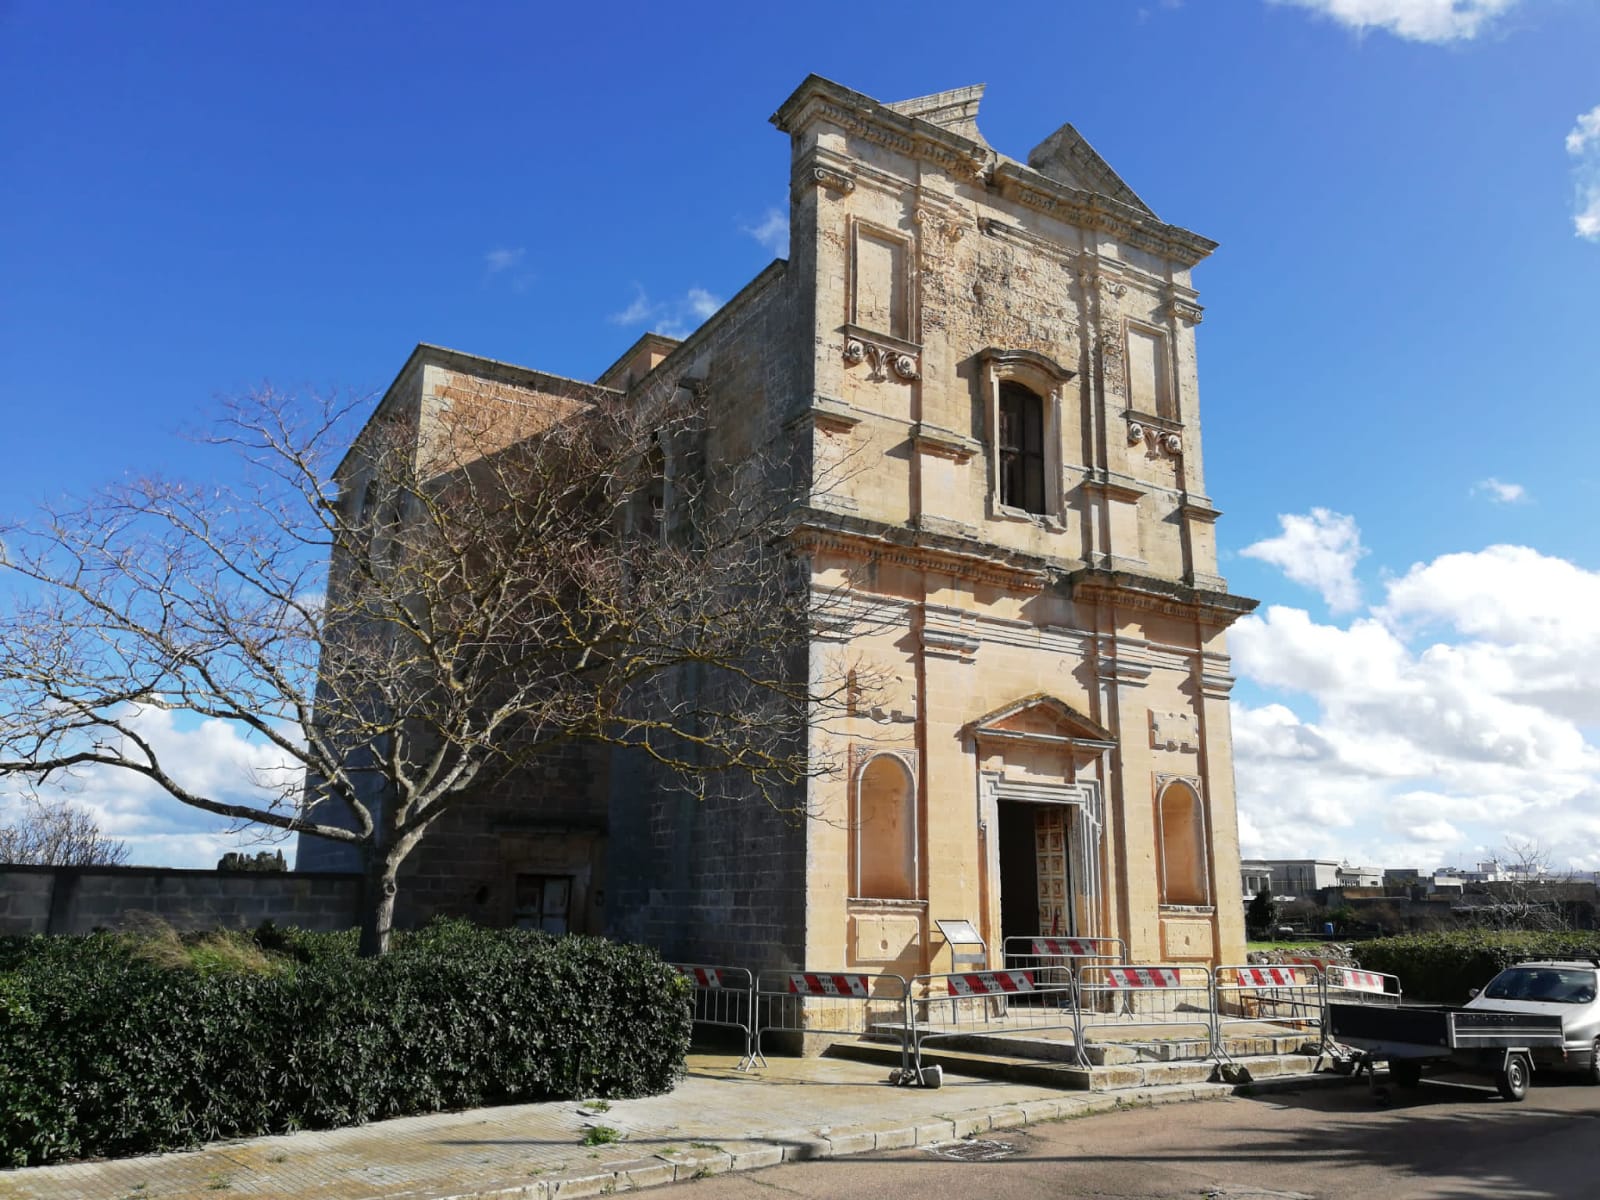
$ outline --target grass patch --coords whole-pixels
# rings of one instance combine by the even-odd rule
[[[582,1143],[587,1146],[597,1146],[619,1142],[622,1138],[622,1132],[615,1128],[605,1125],[594,1125],[585,1132]]]

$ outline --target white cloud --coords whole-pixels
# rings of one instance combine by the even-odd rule
[[[525,248],[521,247],[513,248],[494,248],[485,254],[484,259],[486,269],[492,274],[503,272],[519,265],[525,256]]]
[[[37,790],[42,800],[66,800],[88,811],[106,836],[128,842],[132,864],[211,868],[225,850],[258,849],[266,832],[261,826],[237,832],[234,823],[183,805],[153,782],[130,771],[92,765],[67,776],[57,774]],[[303,775],[297,763],[274,746],[244,737],[239,729],[224,721],[187,719],[172,711],[146,706],[131,717],[132,723],[186,789],[216,799],[266,808],[276,798],[295,798]],[[8,799],[19,793],[8,784],[0,784],[0,816]]]
[[[1243,549],[1241,554],[1276,565],[1293,581],[1317,589],[1330,609],[1338,613],[1358,608],[1361,601],[1360,586],[1354,574],[1355,565],[1367,552],[1360,542],[1359,530],[1352,517],[1318,507],[1305,515],[1285,514],[1278,516],[1282,532],[1278,537],[1257,542]]]
[[[1576,198],[1573,218],[1576,235],[1587,240],[1600,241],[1600,104],[1586,113],[1580,114],[1565,141],[1567,152],[1578,160],[1574,168]]]
[[[1402,39],[1432,43],[1472,39],[1492,22],[1516,6],[1521,0],[1271,0],[1275,3],[1289,4],[1317,12],[1359,33],[1372,29],[1384,30]]]
[[[1565,144],[1568,154],[1581,155],[1591,146],[1600,144],[1600,104],[1590,111],[1579,115],[1573,128],[1567,135]]]
[[[776,257],[788,257],[790,231],[788,213],[775,207],[768,209],[759,223],[753,226],[747,225],[741,226],[742,231],[752,237]]]
[[[684,303],[688,313],[699,321],[704,321],[721,308],[722,301],[703,288],[690,288],[686,295]]]
[[[654,331],[673,338],[683,338],[720,309],[724,301],[704,288],[690,287],[682,297],[665,301],[653,301],[642,286],[636,283],[634,297],[627,307],[607,318],[613,323],[622,326],[649,325]]]
[[[1512,839],[1532,839],[1551,850],[1560,867],[1600,868],[1600,749],[1600,696],[1591,683],[1600,671],[1600,574],[1525,547],[1491,546],[1481,551],[1443,555],[1387,582],[1385,601],[1343,625],[1319,623],[1303,610],[1276,606],[1241,620],[1229,638],[1238,674],[1284,701],[1233,707],[1243,852],[1248,856],[1333,857],[1388,866],[1468,865]]]
[[[1526,489],[1520,484],[1500,481],[1492,476],[1472,485],[1471,494],[1487,496],[1494,503],[1511,504],[1524,502],[1529,499]]]

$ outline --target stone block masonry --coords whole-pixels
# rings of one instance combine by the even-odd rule
[[[355,927],[360,917],[361,876],[353,874],[193,870],[147,867],[51,867],[0,865],[0,935],[77,934],[120,928],[152,916],[181,931],[219,929],[254,929],[265,921],[317,931],[332,931]]]

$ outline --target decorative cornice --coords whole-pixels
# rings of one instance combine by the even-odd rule
[[[996,366],[1004,369],[1026,366],[1042,371],[1059,383],[1066,383],[1076,376],[1076,372],[1063,366],[1045,354],[1031,350],[994,347],[990,346],[980,351],[977,357],[984,366]]]
[[[977,223],[981,233],[987,236],[1021,245],[1035,252],[1054,259],[1066,270],[1075,270],[1083,255],[1078,250],[993,217],[981,217]]]
[[[904,155],[932,162],[960,179],[974,181],[983,177],[995,156],[990,148],[925,120],[897,113],[874,99],[813,75],[807,78],[771,119],[779,129],[792,134],[816,120],[826,121],[850,134]]]
[[[1217,243],[1180,227],[1165,224],[1134,207],[1102,195],[1063,185],[1019,164],[1001,160],[991,174],[993,185],[1007,198],[1081,228],[1109,233],[1122,241],[1156,253],[1188,268],[1198,264],[1216,248]]]
[[[972,662],[981,643],[979,639],[963,631],[928,627],[924,626],[920,632],[921,647],[925,655],[968,663]]]
[[[961,181],[991,181],[1007,198],[1081,228],[1101,231],[1187,267],[1197,264],[1215,250],[1217,243],[1176,226],[1166,224],[1143,209],[1108,196],[1059,183],[1031,167],[1000,158],[989,146],[922,119],[903,114],[867,96],[812,74],[807,78],[773,115],[772,123],[785,133],[796,134],[815,121],[825,121],[852,135],[907,156],[931,162]]]
[[[791,430],[802,423],[811,422],[817,427],[833,432],[847,432],[861,423],[863,417],[843,401],[820,395],[813,395],[809,403],[792,414],[784,423],[786,428]]]
[[[911,441],[918,450],[961,462],[966,461],[982,449],[981,443],[967,436],[926,423],[917,423],[911,428]]]
[[[1098,677],[1103,681],[1133,686],[1143,686],[1154,671],[1153,665],[1133,659],[1118,657],[1099,660],[1097,666]]]
[[[1124,476],[1113,477],[1108,473],[1095,471],[1084,478],[1079,485],[1082,490],[1101,492],[1110,500],[1135,503],[1148,493],[1149,489],[1133,478]]]
[[[803,511],[793,537],[799,550],[812,552],[823,551],[850,558],[946,572],[966,580],[1028,594],[1041,592],[1052,576],[1044,564],[1028,557],[963,539],[883,523],[814,507]]]
[[[1068,574],[1067,583],[1073,600],[1088,604],[1104,603],[1117,607],[1197,620],[1224,629],[1257,607],[1259,601],[1229,593],[1212,591],[1153,577],[1095,567],[1086,567]]]

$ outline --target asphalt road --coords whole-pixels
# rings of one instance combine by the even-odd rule
[[[693,1200],[779,1200],[791,1196],[870,1200],[1020,1200],[1037,1197],[1103,1197],[1199,1200],[1414,1200],[1483,1200],[1595,1200],[1600,1197],[1600,1089],[1563,1079],[1539,1077],[1523,1103],[1503,1102],[1491,1089],[1427,1080],[1417,1090],[1393,1090],[1386,1104],[1371,1093],[1365,1082],[1100,1115],[987,1135],[980,1143],[942,1148],[979,1159],[963,1162],[923,1149],[821,1161],[699,1181],[693,1187]]]

